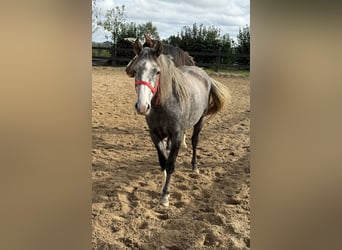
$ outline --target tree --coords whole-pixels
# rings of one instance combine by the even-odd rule
[[[134,38],[143,40],[144,39],[144,35],[147,34],[154,39],[160,40],[159,33],[158,35],[157,27],[152,24],[152,22],[146,22],[148,23],[138,25],[132,22],[130,23],[126,23],[122,25],[121,31],[119,35],[119,40],[121,40],[128,37],[134,37]]]
[[[100,15],[99,10],[96,4],[96,0],[92,0],[92,33],[95,33],[98,29],[100,24],[99,15]]]
[[[132,22],[128,23],[126,22],[125,7],[123,4],[121,8],[117,6],[107,11],[105,17],[105,21],[100,24],[106,30],[111,33],[111,38],[115,46],[119,41],[125,38],[130,37],[134,37],[139,39],[143,39],[145,34],[149,34],[152,38],[160,40],[159,33],[158,35],[157,27],[153,25],[151,21],[147,22],[148,23],[138,25]]]
[[[242,55],[246,55],[248,57],[242,57],[238,59],[238,62],[242,64],[248,64],[249,66],[250,60],[250,56],[249,58],[250,52],[250,30],[248,25],[246,25],[246,27],[242,29],[239,29],[239,33],[237,36],[237,43],[238,41],[236,48],[237,53]]]
[[[179,35],[179,33],[176,35],[172,35],[168,38],[163,40],[163,42],[170,44],[177,47],[180,47],[181,39]]]
[[[232,55],[232,44],[234,41],[230,38],[229,34],[226,34],[222,36],[220,40],[220,46],[221,52],[225,54]],[[222,61],[222,63],[226,63],[229,64],[233,63],[231,56],[227,58],[224,58]]]
[[[122,25],[121,32],[120,32],[118,41],[122,40],[122,39],[130,37],[132,38],[136,38],[138,33],[139,33],[139,27],[135,24],[137,23],[130,22],[132,23],[125,23]]]
[[[220,50],[226,53],[231,53],[231,40],[227,34],[222,37],[220,35],[220,29],[213,26],[205,26],[202,24],[198,25],[195,23],[191,26],[184,26],[180,33],[171,36],[167,39],[165,41],[173,46],[177,46],[181,48],[186,51],[193,51],[197,52],[208,51],[216,51]],[[195,59],[196,63],[215,63],[216,61],[215,57],[202,55],[197,55]]]
[[[142,39],[143,38],[145,34],[147,34],[154,39],[160,40],[159,33],[158,35],[157,27],[153,25],[151,21],[148,22],[144,24],[142,24],[138,26],[139,33],[137,37],[138,38]]]
[[[170,36],[166,41],[175,46],[178,46],[185,50],[190,51],[218,50],[221,46],[220,41],[220,29],[213,26],[204,26],[202,23],[198,26],[195,22],[192,27],[188,26],[184,26],[180,33],[177,34],[177,36]]]
[[[126,16],[124,12],[125,6],[126,5],[122,5],[121,8],[117,6],[116,7],[106,11],[105,20],[102,24],[103,28],[111,33],[111,38],[115,46],[116,46],[117,43],[120,37],[120,35],[123,29],[124,29],[124,25],[126,21]]]

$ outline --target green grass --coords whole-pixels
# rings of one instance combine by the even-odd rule
[[[206,68],[204,69],[209,75],[212,74],[219,74],[225,76],[242,77],[249,78],[250,76],[250,71],[248,70],[244,70],[233,68],[231,68],[219,69],[218,72],[215,72],[214,69],[210,68]]]
[[[107,50],[101,50],[93,49],[92,52],[92,56],[97,56],[110,57],[111,55],[111,53]]]

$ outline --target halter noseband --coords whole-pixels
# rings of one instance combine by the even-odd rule
[[[150,89],[153,94],[153,95],[152,99],[155,96],[159,89],[160,81],[160,75],[159,75],[156,83],[156,87],[153,87],[151,83],[144,81],[135,81],[135,86],[141,85],[145,85],[146,86]],[[156,104],[158,104],[159,100],[159,92],[156,100]]]

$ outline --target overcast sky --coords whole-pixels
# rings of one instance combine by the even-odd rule
[[[250,0],[217,0],[213,1],[207,0],[97,0],[97,6],[103,14],[108,9],[118,6],[125,5],[125,13],[127,18],[127,22],[133,22],[137,24],[142,24],[151,21],[156,27],[161,39],[165,39],[172,35],[175,35],[182,30],[183,26],[191,26],[195,23],[207,26],[212,25],[221,29],[221,35],[228,34],[235,40],[240,28],[250,25]],[[105,31],[98,29],[93,35],[92,40],[99,42],[110,40],[105,38]]]

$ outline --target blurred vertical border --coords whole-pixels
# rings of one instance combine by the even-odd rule
[[[251,249],[261,250],[270,249],[337,249],[340,245],[342,198],[342,149],[341,145],[342,139],[342,82],[341,77],[342,35],[340,10],[342,6],[341,2],[311,1],[251,1],[251,123],[251,236]]]
[[[91,249],[91,1],[39,1],[9,1],[1,5],[0,14],[1,25],[0,94],[0,164],[1,168],[0,181],[1,204],[0,209],[0,249]]]

